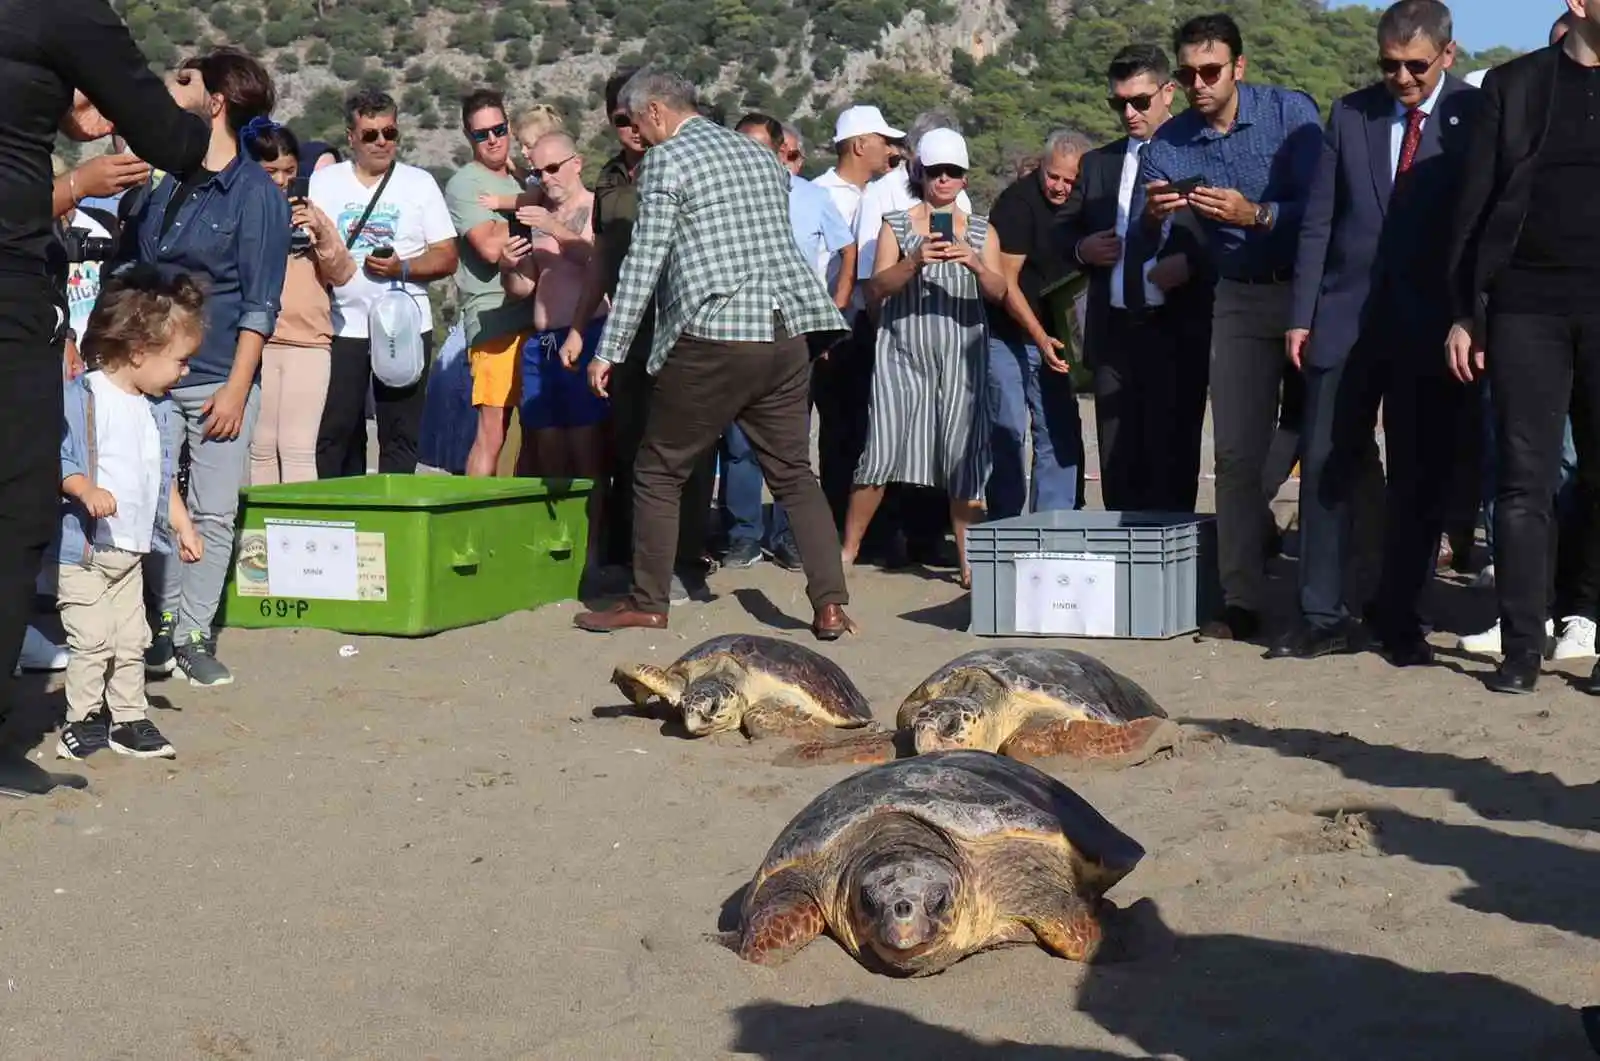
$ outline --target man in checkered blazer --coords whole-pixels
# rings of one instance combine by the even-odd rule
[[[633,76],[618,99],[648,145],[637,180],[638,216],[606,326],[588,372],[592,389],[605,396],[613,364],[626,360],[636,328],[652,295],[658,309],[648,368],[655,380],[648,425],[635,466],[633,590],[629,598],[607,610],[580,613],[575,624],[592,631],[666,626],[681,492],[694,461],[736,421],[748,437],[774,498],[786,507],[807,578],[815,637],[830,641],[855,628],[841,607],[848,602],[837,530],[809,460],[810,346],[844,334],[847,327],[830,296],[795,244],[789,220],[789,174],[770,151],[698,114],[694,87],[679,77],[646,69]]]

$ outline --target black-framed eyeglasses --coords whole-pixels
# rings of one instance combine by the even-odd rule
[[[398,128],[394,124],[380,129],[369,128],[362,131],[359,138],[363,143],[372,144],[377,142],[380,137],[387,142],[394,142],[398,140],[400,135]]]
[[[961,167],[953,165],[934,165],[923,168],[925,176],[928,180],[949,179],[964,179],[967,171]]]
[[[1175,80],[1181,85],[1186,88],[1192,87],[1197,79],[1208,85],[1216,84],[1224,72],[1232,64],[1220,63],[1208,63],[1197,67],[1187,66],[1179,66],[1174,74]]]
[[[1415,79],[1419,79],[1426,75],[1443,56],[1446,49],[1443,48],[1430,60],[1412,59],[1403,60],[1384,57],[1379,58],[1378,65],[1383,74],[1390,76],[1396,76],[1403,67]]]
[[[487,127],[469,130],[468,134],[471,140],[476,143],[483,143],[492,137],[498,139],[505,139],[508,134],[508,123],[501,122]]]
[[[548,176],[552,176],[556,173],[569,162],[576,158],[576,154],[572,154],[559,161],[543,166],[535,166],[533,171]]]
[[[1147,92],[1132,96],[1122,96],[1114,94],[1107,97],[1107,104],[1113,112],[1120,115],[1130,106],[1140,113],[1145,113],[1150,107],[1155,97]]]
[[[634,123],[632,119],[627,113],[619,111],[611,115],[611,122],[614,127],[618,129],[624,129],[633,127]]]

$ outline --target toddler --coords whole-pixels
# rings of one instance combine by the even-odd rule
[[[91,370],[64,384],[65,410],[61,457],[62,524],[54,549],[58,563],[58,603],[70,654],[66,670],[67,719],[56,748],[59,757],[80,760],[107,746],[117,753],[144,758],[174,757],[176,751],[147,716],[144,653],[150,641],[143,589],[142,561],[149,551],[170,552],[175,544],[184,562],[196,562],[204,549],[176,485],[177,451],[162,440],[175,436],[161,429],[164,419],[176,413],[164,397],[183,376],[202,335],[203,294],[186,274],[171,275],[142,264],[118,272],[105,282],[89,320],[82,351]]]

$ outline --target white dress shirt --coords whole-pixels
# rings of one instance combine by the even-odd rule
[[[1407,126],[1408,108],[1397,101],[1394,105],[1395,116],[1391,124],[1390,137],[1390,164],[1391,176],[1397,172]],[[1445,78],[1441,76],[1433,91],[1418,107],[1425,116],[1423,124],[1424,130],[1443,89]]]
[[[1130,221],[1131,201],[1140,170],[1140,151],[1147,142],[1130,137],[1122,165],[1115,231],[1118,238],[1124,241],[1122,253],[1114,267],[1110,282],[1110,305],[1118,309],[1126,309],[1124,295],[1124,273],[1127,250],[1126,237]],[[1154,256],[1143,263],[1145,302],[1147,307],[1164,305],[1164,293],[1149,280],[1149,273],[1157,263]],[[1163,223],[1162,242],[1170,231],[1170,218]]]

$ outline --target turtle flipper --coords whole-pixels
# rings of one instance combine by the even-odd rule
[[[743,717],[743,727],[749,738],[758,739],[777,736],[795,738],[820,738],[836,729],[825,721],[814,716],[782,697],[769,697],[748,706]]]
[[[1130,766],[1142,763],[1161,750],[1174,746],[1180,735],[1177,725],[1162,717],[1146,717],[1123,723],[1109,723],[1096,720],[1041,717],[1027,721],[1000,745],[999,753],[1024,761],[1061,757],[1066,757],[1110,767]]]
[[[1071,961],[1090,962],[1100,947],[1104,932],[1099,920],[1089,905],[1076,897],[1072,897],[1055,911],[1037,912],[1022,919],[1043,948],[1060,957]]]
[[[612,674],[612,682],[635,706],[644,707],[653,699],[658,698],[670,704],[676,704],[681,697],[683,683],[667,673],[664,669],[648,664],[618,666]]]
[[[792,870],[784,870],[762,882],[757,891],[746,904],[738,952],[740,957],[755,964],[771,966],[781,964],[820,935],[826,927],[823,911],[804,886],[803,877]]]
[[[873,765],[891,761],[899,756],[896,732],[873,725],[865,728],[829,736],[790,747],[774,758],[773,763],[778,766],[854,765]]]

